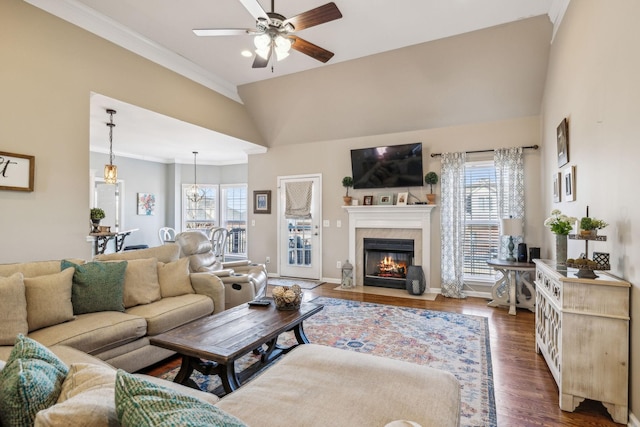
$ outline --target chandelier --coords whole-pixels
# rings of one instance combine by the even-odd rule
[[[110,184],[117,184],[117,166],[113,164],[113,151],[112,147],[113,139],[113,128],[115,125],[113,122],[113,114],[116,114],[116,111],[112,109],[107,109],[106,111],[110,116],[110,122],[105,124],[109,127],[109,164],[105,165],[104,170],[104,177],[105,183]]]
[[[201,201],[204,197],[204,191],[199,188],[197,184],[197,163],[196,159],[198,152],[193,150],[194,158],[194,183],[187,191],[187,199],[193,203],[197,203]]]

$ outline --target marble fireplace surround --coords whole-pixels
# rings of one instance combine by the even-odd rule
[[[422,266],[426,281],[427,293],[429,289],[430,265],[431,261],[430,252],[431,212],[435,205],[417,205],[397,206],[372,205],[374,206],[343,206],[349,215],[349,259],[354,267],[353,276],[357,286],[363,286],[363,239],[372,237],[379,238],[391,238],[414,239],[414,263]]]

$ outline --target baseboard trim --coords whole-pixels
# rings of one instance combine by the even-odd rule
[[[629,412],[629,418],[627,426],[630,427],[640,427],[640,422],[636,416],[631,412]]]

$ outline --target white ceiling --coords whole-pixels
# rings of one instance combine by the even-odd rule
[[[163,0],[24,0],[29,3],[165,66],[240,102],[237,86],[338,63],[531,17],[548,14],[553,22],[560,18],[568,0],[397,0],[393,2],[381,0],[334,0],[343,15],[341,19],[300,31],[297,35],[336,54],[326,65],[296,51],[282,62],[271,62],[266,69],[252,69],[253,58],[246,58],[241,55],[242,50],[253,50],[252,36],[198,37],[193,34],[192,28],[255,28],[255,20],[238,0],[191,0],[187,1]],[[169,161],[185,161],[204,139],[209,146],[212,139],[224,145],[229,153],[229,137],[200,128],[187,131],[188,124],[147,111],[135,112],[136,107],[95,95],[92,100],[92,138],[92,150],[102,151],[108,146],[105,107],[122,110],[113,118],[117,125],[113,140],[127,139],[126,149],[132,157]],[[288,18],[324,4],[327,0],[276,0],[274,10]],[[237,155],[246,157],[248,150],[260,149],[255,144],[244,143]],[[150,124],[144,129],[132,130],[129,136],[126,122]],[[225,164],[236,160],[209,158],[209,163]],[[266,11],[271,11],[271,1],[258,0]],[[127,114],[144,114],[144,121],[135,120]],[[122,150],[120,145],[114,144],[115,151]],[[175,139],[168,137],[173,133],[180,136]]]

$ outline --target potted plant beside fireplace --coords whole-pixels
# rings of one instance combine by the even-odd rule
[[[430,185],[430,193],[426,195],[429,204],[434,204],[435,202],[435,195],[433,192],[433,185],[438,183],[438,176],[435,172],[431,171],[425,175],[425,183]]]

